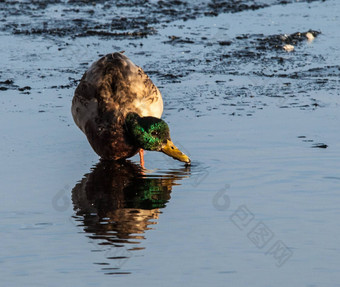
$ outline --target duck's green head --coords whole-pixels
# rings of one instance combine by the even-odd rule
[[[166,122],[161,119],[153,117],[141,117],[135,113],[129,113],[125,120],[128,132],[133,140],[139,148],[152,151],[160,151],[180,161],[190,164],[190,160],[188,156],[183,153],[175,146],[171,140],[169,128]]]

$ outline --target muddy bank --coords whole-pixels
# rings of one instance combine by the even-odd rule
[[[80,77],[92,62],[107,52],[125,50],[127,55],[145,70],[161,89],[166,101],[168,110],[181,103],[180,111],[191,111],[186,115],[199,117],[216,112],[233,116],[253,116],[256,112],[274,104],[280,108],[297,108],[303,110],[315,110],[328,105],[328,99],[318,95],[317,91],[326,91],[331,95],[337,94],[340,74],[340,66],[332,58],[337,56],[324,46],[330,40],[328,31],[317,25],[310,25],[303,30],[282,26],[285,32],[275,33],[259,33],[259,27],[245,33],[248,28],[239,28],[238,17],[246,27],[249,11],[230,14],[223,14],[219,17],[203,16],[197,20],[177,21],[178,15],[168,15],[158,18],[153,13],[141,14],[132,7],[117,4],[116,9],[127,9],[132,16],[137,12],[137,20],[126,18],[113,24],[111,14],[103,8],[105,3],[94,5],[87,3],[77,12],[68,11],[74,18],[70,21],[60,21],[58,25],[51,20],[44,30],[32,35],[35,25],[41,25],[42,19],[65,5],[61,2],[49,3],[40,8],[39,3],[33,4],[14,2],[6,7],[7,11],[21,7],[31,7],[15,12],[18,14],[17,23],[26,18],[27,31],[19,34],[11,26],[11,12],[4,20],[5,33],[15,33],[4,38],[5,42],[12,41],[14,45],[8,48],[14,54],[0,73],[0,92],[15,91],[22,95],[35,94],[35,99],[41,102],[44,91],[49,90],[56,94],[58,98],[71,97]],[[34,44],[32,48],[20,50],[18,58],[15,51],[23,40],[32,39]],[[77,16],[85,11],[85,7],[91,7],[97,12],[82,20]],[[48,111],[48,106],[56,106],[52,103],[39,104],[38,111]],[[140,7],[153,6],[147,1],[136,5]],[[290,52],[284,49],[284,45],[291,45],[295,48]],[[147,25],[139,25],[138,17],[142,17]],[[28,11],[38,13],[38,17],[28,16]],[[51,29],[61,29],[62,34],[55,34]],[[99,27],[88,29],[81,25],[93,25]],[[67,6],[80,5],[79,2],[69,2]],[[13,110],[25,110],[19,104]],[[28,65],[21,68],[15,68],[22,66],[22,59]],[[308,32],[314,37],[311,41],[307,37]],[[327,2],[319,1],[321,9]],[[170,2],[181,8],[184,4]],[[150,22],[153,26],[151,34],[144,29],[151,29]],[[98,17],[104,10],[107,16]],[[114,28],[106,27],[107,23],[111,23]],[[146,33],[143,37],[133,33]],[[27,16],[34,20],[29,23]],[[148,17],[154,17],[149,23]],[[156,21],[164,21],[157,25]],[[238,1],[231,3],[242,4]]]
[[[279,107],[286,108],[317,109],[327,104],[312,94],[316,91],[325,90],[333,94],[337,91],[340,67],[329,49],[325,48],[332,35],[309,16],[306,2],[326,10],[328,1],[298,1],[306,14],[302,20],[310,25],[302,25],[300,30],[294,22],[295,16],[294,1],[212,1],[208,2],[180,1],[149,1],[119,2],[114,3],[82,1],[39,1],[33,2],[5,1],[0,3],[0,30],[3,34],[3,42],[11,42],[12,46],[8,47],[11,56],[6,59],[5,66],[0,73],[0,92],[16,91],[23,95],[29,95],[36,92],[40,95],[45,90],[56,91],[61,99],[65,94],[57,92],[65,89],[71,96],[81,76],[91,63],[107,52],[125,50],[127,54],[150,75],[161,88],[167,87],[169,93],[173,93],[172,86],[181,85],[181,95],[165,99],[174,103],[179,101],[184,104],[183,109],[191,110],[197,117],[218,109],[224,114],[252,116],[255,111],[266,107],[273,99]],[[266,28],[263,32],[263,25],[272,26],[271,13],[284,24],[277,28]],[[253,28],[246,25],[252,12],[258,21]],[[22,48],[21,42],[32,38],[32,44]],[[286,8],[288,14],[280,15],[280,9]],[[269,14],[262,24],[262,14]],[[192,85],[182,85],[188,82]],[[22,62],[26,64],[20,68]]]
[[[0,31],[21,35],[37,35],[65,37],[99,36],[113,38],[129,37],[134,38],[144,37],[157,33],[158,27],[165,25],[176,20],[187,20],[205,16],[216,16],[222,13],[236,13],[246,11],[252,11],[275,5],[283,5],[296,2],[292,0],[286,1],[281,0],[261,1],[238,0],[222,1],[217,0],[209,1],[183,1],[179,0],[163,1],[144,0],[140,1],[116,1],[112,3],[105,1],[86,1],[76,0],[64,1],[57,0],[53,1],[1,1],[0,6]],[[318,0],[307,0],[299,2],[312,2]]]

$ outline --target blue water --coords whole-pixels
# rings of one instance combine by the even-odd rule
[[[13,77],[17,86],[31,85],[30,94],[11,89],[0,91],[1,150],[0,177],[1,185],[0,222],[1,228],[0,267],[1,285],[10,286],[230,286],[340,286],[339,251],[340,188],[339,71],[327,76],[328,67],[339,69],[339,2],[332,1],[275,6],[253,11],[200,18],[184,22],[180,21],[158,28],[158,34],[137,40],[122,39],[115,43],[103,38],[77,38],[69,49],[59,51],[50,38],[11,35],[1,31],[1,81]],[[140,170],[136,156],[123,165],[101,163],[71,118],[70,105],[74,88],[64,89],[59,87],[70,77],[79,78],[87,66],[78,64],[82,61],[91,62],[98,57],[97,52],[123,48],[132,60],[146,69],[160,88],[165,102],[164,118],[170,125],[173,142],[191,156],[193,164],[189,169],[162,154],[146,151],[146,170]],[[266,78],[251,78],[245,74],[262,63],[231,63],[230,69],[239,70],[239,74],[228,73],[219,67],[214,70],[204,59],[223,48],[217,45],[210,46],[198,41],[204,35],[211,38],[226,37],[234,41],[236,35],[292,33],[310,29],[322,30],[322,34],[311,43],[300,44],[293,54],[281,54],[292,61],[287,73],[321,67],[320,75],[296,79]],[[195,38],[195,44],[172,45],[164,43],[172,35]],[[154,71],[178,73],[187,69],[192,72],[172,82]],[[313,86],[320,77],[329,81],[317,89]],[[80,55],[73,52],[88,45],[92,47]],[[194,59],[194,64],[188,68],[185,60]],[[250,94],[241,94],[239,90],[245,87]],[[227,27],[221,36],[217,27]],[[272,97],[267,94],[281,96],[290,93],[288,97]],[[287,92],[284,82],[291,82]],[[328,147],[315,149],[314,144]],[[130,43],[144,45],[137,48]]]

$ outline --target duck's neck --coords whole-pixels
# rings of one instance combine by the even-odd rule
[[[136,113],[131,112],[127,114],[125,118],[125,124],[128,132],[131,133],[132,133],[134,128],[139,125],[139,121],[141,117]]]
[[[142,132],[141,127],[139,122],[141,118],[137,113],[135,113],[131,112],[127,114],[125,118],[125,123],[126,129],[131,138],[135,140],[136,141],[140,136]]]

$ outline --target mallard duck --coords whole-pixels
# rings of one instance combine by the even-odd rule
[[[84,133],[93,149],[103,160],[116,160],[125,159],[133,156],[139,152],[141,165],[144,166],[144,157],[143,150],[160,151],[180,161],[190,164],[190,159],[175,146],[171,140],[168,124],[161,119],[163,108],[163,100],[159,90],[141,68],[133,64],[131,60],[121,53],[111,53],[101,58],[93,64],[85,73],[76,89],[72,103],[72,113],[75,123]]]

